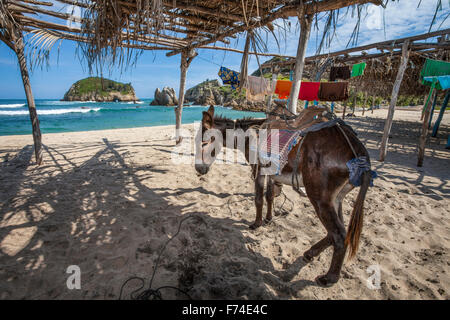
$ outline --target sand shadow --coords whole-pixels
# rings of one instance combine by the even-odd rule
[[[184,222],[177,238],[172,240],[163,253],[152,287],[173,286],[185,290],[195,299],[255,299],[294,298],[296,293],[289,289],[292,283],[299,288],[313,284],[306,281],[290,282],[304,265],[299,259],[286,270],[277,270],[269,258],[249,249],[256,241],[243,233],[249,229],[247,221],[212,216],[192,204],[176,205],[170,200],[173,196],[197,192],[224,200],[234,195],[229,193],[216,193],[201,187],[169,189],[149,184],[152,176],[165,174],[169,170],[151,165],[136,165],[129,161],[126,144],[103,139],[102,143],[81,143],[59,147],[43,146],[47,156],[44,165],[38,169],[26,170],[32,155],[32,146],[25,147],[14,159],[7,162],[15,177],[1,195],[0,226],[0,299],[117,299],[122,285],[130,276],[141,276],[148,282],[163,245],[176,234],[180,221],[188,215],[201,217]],[[65,272],[70,265],[80,266],[83,284],[80,290],[69,290],[65,284],[69,275]],[[174,290],[165,290],[164,298],[182,299],[187,298]],[[126,299],[136,287],[136,283],[129,283],[123,294]],[[249,192],[236,195],[250,198]],[[85,156],[86,150],[90,150],[93,155]],[[7,173],[2,166],[2,178]]]

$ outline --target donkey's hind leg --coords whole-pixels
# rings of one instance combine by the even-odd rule
[[[333,247],[333,254],[331,264],[328,272],[324,275],[317,277],[316,280],[320,285],[327,286],[334,284],[339,280],[341,270],[345,256],[346,250],[345,239],[346,233],[344,225],[336,212],[334,205],[331,201],[323,203],[319,203],[316,210],[320,219],[327,231],[327,235]]]
[[[306,262],[308,262],[312,261],[314,257],[318,256],[322,251],[329,247],[332,243],[330,237],[327,236],[315,244],[308,250],[303,254],[303,257]]]
[[[354,186],[349,183],[346,183],[338,193],[335,200],[335,209],[338,213],[338,215],[343,224],[345,225],[343,217],[342,206],[342,202],[345,197],[354,187]]]

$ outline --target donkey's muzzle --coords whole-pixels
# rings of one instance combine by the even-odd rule
[[[195,164],[195,168],[197,172],[201,175],[202,175],[206,174],[209,170],[209,166],[204,164]]]

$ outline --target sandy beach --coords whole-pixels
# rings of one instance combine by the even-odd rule
[[[175,235],[183,218],[193,216],[182,223],[179,234],[167,244],[155,274],[152,287],[171,286],[184,290],[194,299],[450,299],[450,150],[445,149],[450,127],[450,116],[445,115],[437,138],[430,138],[423,167],[416,167],[418,137],[420,133],[420,112],[399,110],[395,114],[387,158],[384,163],[378,162],[378,151],[387,110],[376,110],[348,119],[369,151],[373,168],[379,175],[365,200],[365,219],[359,251],[355,259],[345,262],[340,281],[331,288],[320,288],[313,280],[325,272],[331,261],[331,247],[308,265],[302,258],[303,253],[326,234],[308,199],[299,197],[288,185],[284,187],[285,194],[275,200],[275,211],[279,213],[272,222],[254,231],[248,228],[255,218],[254,189],[250,176],[250,166],[242,164],[215,164],[206,176],[198,177],[193,166],[188,164],[174,165],[171,160],[174,126],[47,134],[43,134],[44,160],[42,166],[34,166],[32,135],[0,136],[0,299],[118,299],[122,283],[134,276],[145,278],[147,288],[160,252],[165,243]],[[70,265],[80,266],[81,274],[81,289],[69,290],[65,284],[69,275],[66,271]],[[367,287],[368,267],[377,265],[381,272],[380,289]],[[344,199],[344,217],[347,225],[358,188]],[[123,289],[123,298],[129,299],[130,293],[141,286],[140,280],[131,280]],[[162,289],[163,299],[185,299],[184,295],[172,289]],[[184,125],[185,129],[192,130],[192,125]]]

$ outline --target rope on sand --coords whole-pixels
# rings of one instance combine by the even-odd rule
[[[129,281],[134,280],[141,280],[141,286],[137,289],[131,292],[130,296],[132,300],[163,300],[162,295],[160,291],[162,289],[172,289],[177,291],[183,294],[190,300],[192,300],[191,296],[185,291],[177,287],[171,286],[162,286],[156,289],[152,289],[152,284],[158,267],[162,256],[167,246],[173,239],[177,237],[181,230],[182,223],[187,220],[193,218],[197,218],[202,222],[206,224],[204,220],[201,217],[192,215],[182,219],[179,223],[177,232],[164,244],[156,260],[155,266],[152,274],[148,288],[141,292],[145,285],[145,279],[137,276],[131,277],[124,282],[121,287],[119,296],[119,300],[121,300],[124,287]]]

